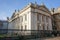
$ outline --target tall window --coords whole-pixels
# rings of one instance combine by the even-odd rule
[[[49,29],[47,25],[47,31]]]
[[[44,23],[44,16],[42,16],[42,20]]]
[[[39,20],[39,14],[37,14],[37,20]]]
[[[48,24],[48,17],[46,17],[46,21]]]
[[[21,30],[23,30],[23,26],[21,26]]]
[[[25,22],[27,19],[27,14],[25,14]]]
[[[0,22],[0,27],[4,26],[2,25],[4,24]]]
[[[39,16],[39,23],[41,23],[41,13]]]
[[[23,22],[23,16],[20,16],[20,21]]]
[[[45,30],[45,26],[43,24],[43,30]]]
[[[39,31],[39,25],[36,26],[38,26],[37,28]]]
[[[40,26],[38,22],[37,29],[40,30]]]
[[[25,30],[27,30],[27,25],[25,25]]]
[[[20,22],[23,22],[23,16],[20,16]]]

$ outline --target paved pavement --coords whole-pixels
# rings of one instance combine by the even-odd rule
[[[41,38],[33,39],[27,39],[30,40],[60,40],[60,37],[54,37],[52,38],[45,38],[39,39]]]
[[[52,38],[48,38],[44,40],[60,40],[60,37],[56,37]]]
[[[26,39],[29,40],[60,40],[60,37],[52,37],[50,38],[42,38],[30,39]],[[3,38],[5,39],[1,38],[0,39],[0,40],[4,39],[2,40],[18,40],[20,38]]]

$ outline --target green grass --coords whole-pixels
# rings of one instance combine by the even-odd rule
[[[0,37],[6,37],[8,35],[6,34],[0,34]]]

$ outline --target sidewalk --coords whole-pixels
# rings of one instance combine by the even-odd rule
[[[60,40],[60,37],[54,37],[52,38],[44,38],[40,39],[42,38],[32,39],[27,39],[30,40]]]
[[[43,40],[60,40],[60,37],[56,37],[52,38],[47,38]]]

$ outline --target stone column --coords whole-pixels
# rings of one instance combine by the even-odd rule
[[[43,31],[43,26],[42,15],[41,16],[41,28]]]
[[[47,30],[47,24],[46,20],[47,20],[45,15],[44,20],[45,30]]]

